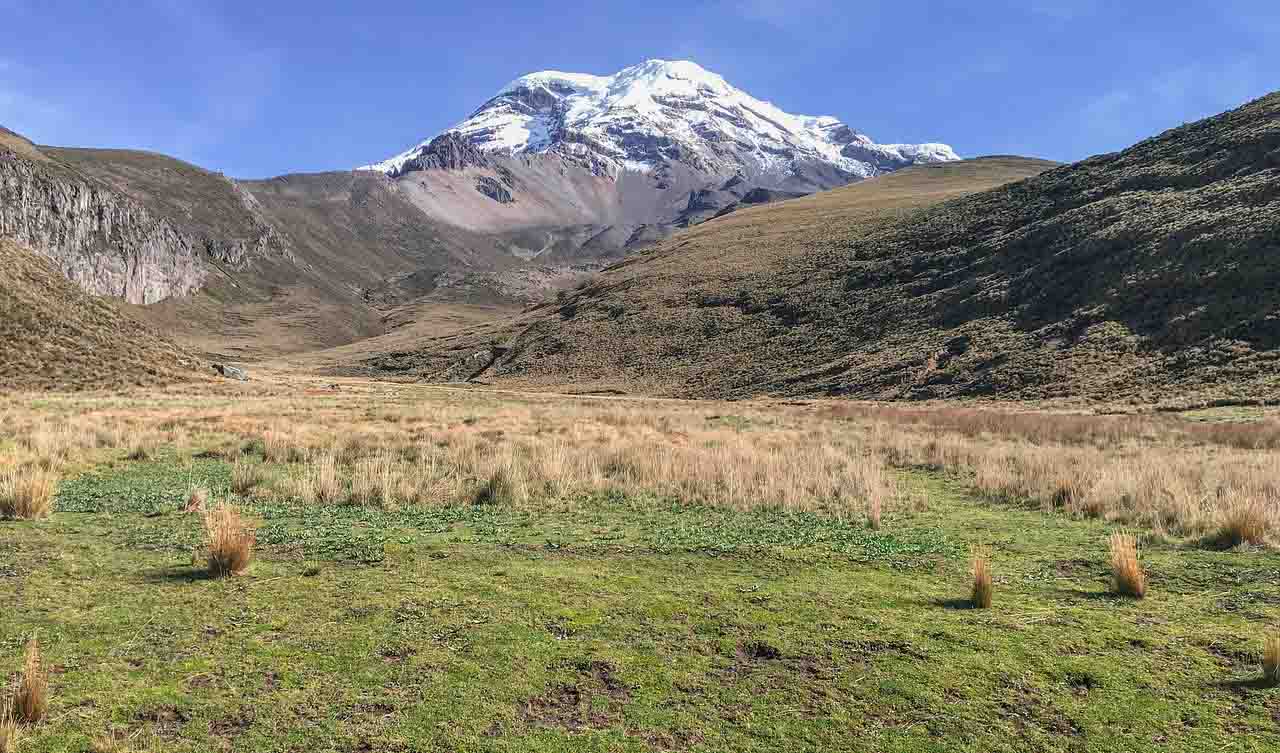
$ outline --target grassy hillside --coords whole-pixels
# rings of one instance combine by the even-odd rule
[[[875,223],[922,207],[1038,174],[1055,163],[1014,157],[994,157],[949,164],[911,168],[850,186],[794,200],[745,209],[695,227],[604,272],[589,285],[516,318],[421,342],[418,348],[368,357],[353,368],[386,373],[406,373],[435,379],[465,377],[477,370],[475,355],[497,345],[503,355],[485,376],[523,383],[670,393],[687,392],[691,383],[717,374],[722,377],[750,365],[744,353],[761,346],[774,334],[763,318],[729,307],[707,305],[711,300],[768,299],[794,267],[815,250]],[[676,351],[696,347],[697,359]]]
[[[195,363],[178,348],[127,314],[114,302],[89,296],[67,280],[43,258],[10,242],[0,240],[0,386],[6,390],[91,389],[160,384],[195,377]]]
[[[744,211],[696,229],[613,268],[576,294],[506,327],[476,333],[468,341],[430,342],[416,355],[376,359],[372,366],[438,377],[459,375],[459,357],[490,341],[503,349],[482,378],[543,385],[575,384],[688,396],[798,395],[823,394],[883,398],[986,396],[1029,398],[1076,396],[1159,401],[1172,395],[1244,400],[1280,396],[1275,367],[1280,337],[1280,95],[1272,95],[1233,112],[1173,130],[1116,154],[1100,156],[1016,183],[945,202],[947,186],[971,190],[976,182],[1034,173],[1026,162],[996,160],[911,170],[820,196]]]
[[[517,307],[606,263],[597,259],[530,257],[528,249],[552,248],[549,232],[512,233],[506,226],[470,231],[414,205],[407,186],[372,172],[339,172],[282,176],[266,180],[239,181],[160,154],[132,150],[38,147],[19,135],[0,128],[0,150],[9,162],[8,193],[1,198],[0,234],[19,240],[53,259],[73,278],[98,294],[124,295],[133,303],[149,303],[136,313],[189,348],[216,358],[251,360],[330,348],[394,332],[408,322],[436,335],[454,328],[453,321]],[[588,233],[588,228],[568,228],[568,235]],[[446,180],[452,173],[438,172],[433,179]],[[468,185],[466,191],[492,204]]]

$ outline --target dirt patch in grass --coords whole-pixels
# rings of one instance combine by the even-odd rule
[[[661,751],[686,751],[703,744],[705,736],[695,731],[684,730],[668,731],[638,730],[630,730],[627,735],[641,740],[651,749]]]
[[[1258,663],[1258,657],[1255,652],[1237,648],[1218,643],[1209,643],[1201,645],[1204,651],[1214,657],[1215,661],[1224,667],[1242,667]]]
[[[739,660],[758,661],[768,661],[780,659],[783,655],[779,649],[764,641],[752,641],[738,646],[737,655]]]
[[[611,663],[598,660],[575,662],[576,681],[558,684],[543,694],[529,699],[525,703],[521,715],[526,724],[572,731],[607,728],[616,721],[631,698],[631,690],[617,678],[617,670]]]
[[[217,737],[232,740],[238,737],[248,730],[254,722],[254,715],[242,709],[237,713],[220,717],[210,722],[210,733]]]
[[[134,720],[139,723],[153,725],[155,735],[167,739],[173,739],[179,736],[182,729],[190,720],[191,716],[188,711],[172,704],[162,704],[143,708],[135,714]]]
[[[1001,698],[996,709],[1000,718],[1012,724],[1021,736],[1036,732],[1059,736],[1075,737],[1083,733],[1078,723],[1069,717],[1042,696],[1041,691],[1025,681],[1011,678],[1004,678],[998,688]]]

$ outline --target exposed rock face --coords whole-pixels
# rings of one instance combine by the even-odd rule
[[[507,204],[512,203],[514,199],[510,191],[505,188],[498,180],[488,176],[482,176],[477,179],[477,191],[502,204]]]
[[[460,170],[470,167],[486,168],[490,166],[490,161],[485,153],[457,133],[449,132],[434,139],[410,159],[408,159],[389,172],[394,177],[415,170],[429,170],[433,169]]]
[[[253,239],[211,237],[194,232],[171,219],[157,216],[140,203],[57,162],[27,160],[11,149],[0,148],[0,234],[30,246],[52,260],[68,278],[90,293],[118,297],[135,304],[148,304],[188,294],[200,288],[214,265],[242,268],[254,254],[287,252],[279,235],[264,222]]]

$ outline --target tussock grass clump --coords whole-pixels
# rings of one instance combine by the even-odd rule
[[[156,448],[153,441],[148,437],[139,436],[132,439],[130,443],[126,459],[134,461],[146,461],[152,459],[156,451]]]
[[[233,465],[231,485],[232,491],[240,495],[246,495],[266,480],[266,473],[262,466],[239,458]]]
[[[868,527],[874,530],[880,530],[882,522],[883,503],[881,497],[877,496],[871,499],[868,503],[867,510],[867,519]]]
[[[478,505],[516,505],[528,499],[528,490],[523,478],[514,466],[504,466],[496,469],[476,492],[473,502]]]
[[[199,488],[193,488],[189,494],[183,510],[186,513],[203,513],[206,509],[209,497],[209,493],[207,489]]]
[[[0,471],[0,518],[33,520],[46,517],[52,512],[57,483],[57,475],[53,472],[33,467],[20,467]]]
[[[1146,577],[1138,557],[1137,540],[1133,535],[1122,533],[1114,533],[1110,539],[1110,551],[1113,576],[1113,589],[1115,593],[1140,599],[1144,597],[1146,592]]]
[[[299,495],[305,501],[323,504],[334,504],[340,502],[344,496],[344,485],[339,475],[336,455],[330,452],[321,455],[311,465],[299,491]]]
[[[13,701],[12,697],[6,697],[0,704],[0,753],[16,753],[18,748],[20,732],[13,706]]]
[[[256,537],[254,530],[241,516],[235,508],[224,503],[205,513],[204,523],[207,540],[207,557],[209,573],[216,577],[224,577],[238,575],[246,571],[252,558]]]
[[[1268,511],[1261,501],[1256,499],[1237,500],[1225,508],[1220,515],[1222,520],[1218,538],[1224,545],[1235,547],[1245,544],[1254,545],[1263,545],[1266,541],[1269,525]]]
[[[12,716],[18,723],[36,724],[44,718],[48,710],[48,675],[42,661],[38,640],[34,637],[27,642],[21,678],[17,685],[12,702]]]
[[[394,458],[390,452],[382,451],[373,457],[360,460],[356,464],[352,478],[352,501],[358,504],[389,507],[395,503],[398,492],[400,478]]]
[[[305,460],[307,453],[305,448],[297,444],[293,435],[286,430],[278,427],[265,431],[262,440],[263,457],[265,461],[275,463],[291,463]]]
[[[992,607],[993,595],[993,586],[989,551],[983,547],[975,547],[971,556],[973,581],[971,595],[971,603],[974,608],[986,609]]]
[[[1280,634],[1266,639],[1264,644],[1263,665],[1263,671],[1264,681],[1274,686],[1280,686]]]

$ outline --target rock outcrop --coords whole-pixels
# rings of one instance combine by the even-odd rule
[[[172,217],[162,216],[105,183],[51,158],[37,160],[0,145],[0,236],[14,239],[48,257],[68,278],[90,293],[121,298],[133,304],[149,304],[189,294],[201,288],[215,267],[244,268],[255,255],[288,254],[286,245],[275,229],[254,214],[250,196],[225,178],[225,191],[239,197],[246,215],[252,218],[243,237],[217,237]]]

